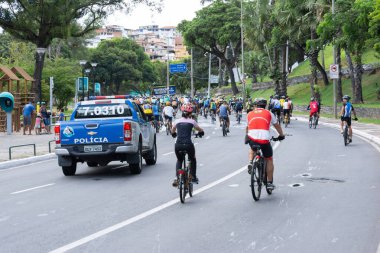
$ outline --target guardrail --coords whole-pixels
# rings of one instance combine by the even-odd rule
[[[12,158],[11,153],[12,149],[20,147],[29,146],[33,146],[34,154],[35,157],[36,155],[36,145],[34,144],[25,144],[21,145],[11,146],[9,148],[9,160],[13,159]]]
[[[49,149],[49,153],[51,153],[51,143],[55,142],[55,140],[52,140],[48,142]]]

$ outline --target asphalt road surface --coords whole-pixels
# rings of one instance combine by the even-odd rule
[[[88,168],[85,164],[79,165],[75,177],[64,177],[55,159],[20,167],[0,171],[0,252],[132,252],[289,252],[353,252],[380,253],[380,155],[376,148],[359,138],[354,138],[354,142],[345,148],[341,134],[336,130],[322,126],[315,130],[308,129],[307,123],[293,121],[285,131],[289,136],[275,148],[275,183],[277,187],[271,196],[264,193],[258,203],[253,200],[250,189],[250,178],[246,170],[248,146],[243,144],[245,124],[237,125],[233,119],[230,136],[224,138],[219,127],[201,119],[206,135],[201,139],[195,139],[200,183],[194,187],[195,195],[183,204],[179,202],[178,190],[170,186],[175,174],[174,140],[163,132],[157,137],[159,153],[157,165],[144,167],[141,175],[130,175],[127,164],[114,163],[106,167]]]

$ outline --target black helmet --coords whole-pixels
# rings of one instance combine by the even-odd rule
[[[255,101],[254,100],[256,106],[261,108],[265,108],[267,104],[267,100],[263,98],[256,98]]]
[[[345,95],[341,98],[346,100],[349,101],[350,100],[350,96],[346,95]]]

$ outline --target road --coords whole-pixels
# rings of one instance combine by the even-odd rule
[[[308,129],[306,123],[295,121],[286,129],[287,138],[275,148],[275,183],[277,187],[271,196],[264,194],[259,202],[254,202],[250,190],[249,176],[246,171],[248,146],[243,145],[244,125],[239,126],[233,121],[230,136],[223,137],[220,129],[201,119],[206,134],[204,138],[196,140],[196,146],[200,184],[195,186],[196,195],[184,204],[179,203],[178,191],[170,185],[174,176],[175,156],[173,152],[174,139],[160,132],[157,140],[159,156],[157,165],[144,167],[141,175],[131,175],[126,164],[115,163],[105,167],[89,168],[85,165],[78,165],[77,175],[73,177],[64,177],[55,159],[20,167],[0,171],[0,252],[209,252],[345,252],[379,252],[380,232],[380,152],[360,138],[355,138],[353,143],[345,148],[342,138],[337,130],[322,126],[315,130]]]

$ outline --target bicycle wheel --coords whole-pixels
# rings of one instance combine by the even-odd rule
[[[287,128],[289,121],[288,116],[285,116],[285,128]]]
[[[261,183],[261,179],[259,161],[255,161],[253,165],[253,169],[251,173],[251,189],[252,195],[254,200],[257,201],[260,199],[262,182]]]
[[[238,124],[240,124],[241,120],[241,115],[239,113],[238,118]]]
[[[225,121],[223,120],[222,124],[222,128],[223,136],[226,136],[227,134]]]
[[[186,192],[185,179],[186,181],[184,174],[180,174],[182,175],[179,175],[179,191],[180,199],[181,203],[185,203]]]
[[[309,121],[309,128],[312,128],[312,120],[314,119],[310,118]]]
[[[166,134],[169,135],[170,133],[170,128],[168,123],[166,126]]]
[[[348,127],[346,122],[343,134],[344,141],[344,145],[347,146],[348,144]]]

